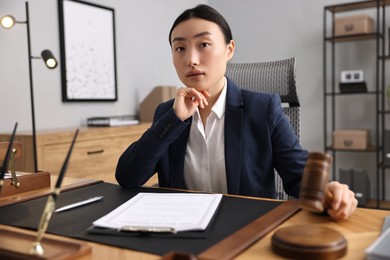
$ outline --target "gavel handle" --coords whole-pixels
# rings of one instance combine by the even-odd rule
[[[333,198],[333,194],[327,190],[326,189],[324,197],[313,199],[312,197],[301,196],[299,199],[298,203],[300,208],[313,212],[317,212],[318,213],[322,212],[327,209],[331,209],[332,207],[331,206]]]
[[[324,208],[327,209],[331,209],[331,205],[333,198],[333,194],[331,192],[327,191],[326,192],[324,202]]]

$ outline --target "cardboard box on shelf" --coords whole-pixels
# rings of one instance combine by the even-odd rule
[[[160,103],[167,101],[174,98],[176,94],[177,88],[176,86],[156,86],[146,97],[140,104],[140,121],[143,122],[152,122],[153,120],[155,110]]]
[[[363,34],[370,33],[374,32],[374,23],[373,19],[369,16],[365,14],[360,15],[348,16],[340,17],[335,19],[335,36],[343,36],[359,34]]]
[[[370,144],[370,130],[368,129],[338,129],[340,130],[335,130],[333,133],[333,148],[336,149],[362,150],[364,150],[368,148]]]

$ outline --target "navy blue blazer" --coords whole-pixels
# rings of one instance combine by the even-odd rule
[[[286,116],[282,110],[279,95],[253,92],[238,88],[232,81],[228,79],[225,116],[225,157],[228,193],[242,195],[275,198],[276,194],[274,176],[274,168],[282,178],[285,191],[291,196],[298,197],[301,178],[307,158],[307,151],[301,148],[299,141]],[[192,117],[183,122],[177,117],[172,108],[173,99],[159,105],[156,110],[153,123],[140,139],[129,146],[119,159],[116,171],[116,179],[121,186],[131,188],[143,185],[153,174],[157,172],[160,187],[181,188],[186,188],[184,177],[184,160]]]

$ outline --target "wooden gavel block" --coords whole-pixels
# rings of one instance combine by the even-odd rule
[[[339,232],[330,228],[322,226],[309,224],[307,225],[294,225],[281,228],[275,231],[272,237],[272,248],[274,252],[290,259],[335,259],[344,256],[347,252],[347,241],[343,235]],[[331,156],[325,153],[314,152],[309,154],[302,178],[299,198],[298,203],[300,208],[313,212],[324,212],[324,205],[328,199],[331,199],[331,195],[326,193],[326,186],[329,180],[329,175],[331,163]]]
[[[347,241],[341,233],[328,227],[315,225],[292,225],[276,230],[272,237],[272,250],[276,253],[290,259],[336,259],[344,256],[347,252]]]

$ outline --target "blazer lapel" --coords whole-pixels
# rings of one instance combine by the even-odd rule
[[[230,80],[228,78],[227,85],[227,94],[226,99],[225,120],[225,160],[227,180],[228,192],[230,194],[239,194],[240,178],[241,173],[242,155],[243,116],[243,103],[240,89]]]

